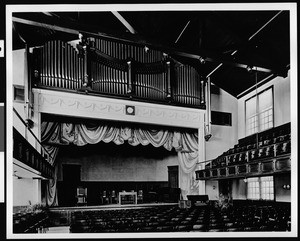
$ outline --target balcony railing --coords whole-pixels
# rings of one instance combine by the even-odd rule
[[[47,42],[44,46],[34,49],[33,54],[33,86],[43,88],[50,88],[68,91],[74,91],[111,97],[126,98],[157,103],[200,108],[205,109],[205,81],[194,67],[189,65],[177,62],[172,58],[160,51],[154,50],[149,50],[145,52],[144,46],[132,45],[110,40],[90,38],[85,38],[77,45],[77,49],[67,43],[57,40]]]
[[[41,176],[48,178],[52,178],[53,176],[54,170],[53,166],[49,163],[47,161],[33,146],[29,144],[27,140],[14,128],[13,133],[14,142],[13,149],[13,157],[18,160],[41,173]]]
[[[53,178],[54,168],[51,163],[53,163],[53,159],[50,153],[46,150],[42,144],[31,130],[26,122],[14,108],[14,125],[18,126],[18,131],[14,126],[13,131],[13,157],[17,160],[40,172],[43,177],[49,178]]]
[[[291,136],[288,124],[283,126],[269,130],[259,134],[259,141],[256,143],[251,143],[252,136],[247,139],[240,140],[240,144],[235,146],[235,148],[230,149],[222,155],[213,160],[206,161],[204,165],[204,169],[196,171],[196,178],[199,180],[229,178],[243,176],[256,176],[274,173],[290,171],[291,169],[291,161],[290,157],[291,149]]]

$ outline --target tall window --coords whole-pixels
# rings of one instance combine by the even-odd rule
[[[270,88],[249,99],[245,101],[246,113],[246,134],[249,135],[268,129],[273,127],[273,90],[274,89]]]
[[[253,199],[257,200],[261,199],[266,200],[274,200],[274,185],[273,176],[266,176],[262,177],[259,177],[247,178],[247,198],[249,199]]]

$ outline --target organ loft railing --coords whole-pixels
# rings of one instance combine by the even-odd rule
[[[165,54],[161,51],[149,49],[145,50],[144,46],[140,46],[106,39],[90,37],[88,38],[82,38],[80,43],[75,47],[68,43],[57,40],[49,41],[42,46],[33,50],[33,79],[35,87],[44,88],[50,88],[89,93],[109,96],[113,96],[157,103],[168,104],[200,108],[205,108],[205,81],[194,67],[186,64],[179,64]]]

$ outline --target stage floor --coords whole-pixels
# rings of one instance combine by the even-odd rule
[[[92,206],[87,206],[89,205],[84,206],[80,206],[64,207],[52,207],[48,209],[51,211],[64,211],[69,210],[67,211],[76,210],[108,210],[125,209],[129,209],[134,208],[132,209],[143,208],[148,208],[160,206],[176,206],[179,204],[177,203],[142,203],[140,204],[121,204],[123,205],[117,204],[98,205]]]

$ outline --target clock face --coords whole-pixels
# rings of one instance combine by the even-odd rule
[[[133,115],[135,111],[135,108],[132,106],[127,106],[126,109],[126,113],[130,115]]]
[[[131,114],[132,114],[134,110],[133,109],[132,107],[128,107],[127,110],[128,113]]]

